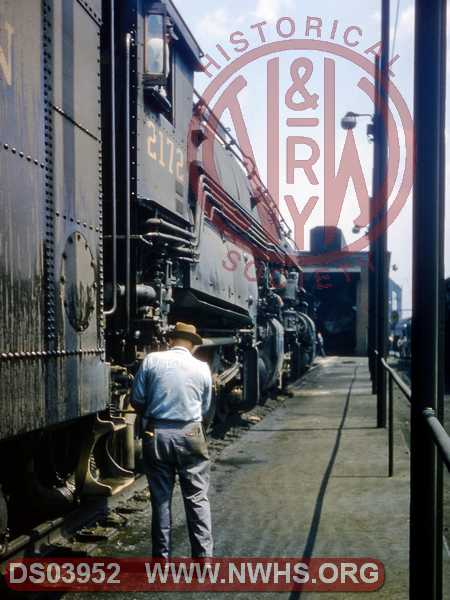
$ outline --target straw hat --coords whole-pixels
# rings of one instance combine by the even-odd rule
[[[197,330],[194,325],[181,322],[177,322],[174,329],[167,334],[169,338],[176,338],[187,339],[195,345],[202,345],[202,338],[197,334]]]

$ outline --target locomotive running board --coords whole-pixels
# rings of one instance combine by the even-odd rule
[[[128,487],[133,484],[135,480],[134,475],[131,471],[125,469],[118,464],[111,455],[107,442],[109,437],[113,434],[123,430],[128,426],[124,418],[112,417],[106,420],[96,415],[94,426],[85,441],[80,457],[76,472],[76,485],[78,492],[81,496],[112,496],[118,494]],[[91,471],[90,464],[93,453],[97,443],[102,443],[101,464],[102,470],[106,475],[100,478],[96,478]]]

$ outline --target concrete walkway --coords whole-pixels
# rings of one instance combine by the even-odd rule
[[[221,454],[215,466],[211,494],[216,542],[216,556],[338,556],[372,557],[383,561],[386,571],[386,584],[371,596],[382,599],[406,600],[408,596],[409,474],[409,455],[400,429],[395,432],[395,477],[387,478],[387,431],[376,429],[376,399],[371,394],[366,359],[325,358],[293,390],[294,396]],[[264,594],[264,598],[317,598],[316,594]],[[324,597],[342,600],[359,594],[327,593]],[[183,542],[174,554],[188,554],[188,547]],[[255,598],[249,594],[233,594],[230,598]],[[227,594],[212,594],[204,597],[227,597]]]

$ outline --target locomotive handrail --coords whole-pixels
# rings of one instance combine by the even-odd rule
[[[115,13],[115,0],[110,0],[110,19],[111,23],[110,30],[110,57],[111,103],[111,186],[112,208],[112,274],[113,300],[111,308],[104,312],[105,316],[113,315],[117,309],[117,196],[116,173],[116,123],[115,100],[115,35],[114,31]]]
[[[388,434],[388,465],[389,477],[393,476],[394,470],[394,382],[409,402],[411,405],[412,395],[411,388],[403,381],[395,371],[380,354],[376,350],[374,354],[379,359],[382,366],[388,374],[388,384],[389,388],[388,401],[388,413],[389,417]],[[427,425],[429,432],[440,456],[448,471],[450,472],[450,437],[442,424],[437,417],[433,408],[427,407],[420,412]]]
[[[129,332],[131,319],[131,219],[131,175],[130,152],[130,63],[131,41],[131,34],[127,32],[125,40],[126,59],[125,72],[125,144],[126,180],[125,200],[126,202],[126,234],[125,245],[126,263],[125,268],[126,290],[125,289],[126,297],[125,303],[126,307],[126,331]]]
[[[260,177],[253,159],[247,155],[239,145],[236,139],[225,128],[210,106],[204,99],[197,90],[193,90],[200,103],[208,110],[209,114],[224,131],[224,135],[220,134],[217,128],[212,127],[206,120],[206,124],[211,128],[218,139],[223,142],[225,148],[231,152],[247,172],[249,178],[250,176],[247,166],[249,162],[252,166],[252,175],[256,180],[261,189],[262,194],[269,206],[279,219],[280,226],[283,225],[285,229],[283,232],[289,240],[295,243],[291,236],[292,231],[266,186]],[[237,148],[241,155],[233,150],[233,145]],[[228,136],[228,141],[225,136]]]

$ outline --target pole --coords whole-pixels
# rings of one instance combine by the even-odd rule
[[[444,124],[440,132],[440,193],[439,204],[440,214],[438,219],[440,224],[438,247],[438,252],[440,259],[438,277],[439,281],[438,294],[438,355],[439,359],[438,368],[438,389],[436,414],[441,423],[445,423],[444,405],[445,385],[445,363],[447,359],[445,355],[446,301],[445,278],[445,209],[446,159],[445,121],[446,109],[447,51],[447,21],[445,20],[442,27],[441,21],[441,69],[440,73],[441,81],[440,85],[445,94],[441,98]],[[443,534],[444,508],[443,504],[444,484],[443,466],[438,459],[437,478],[437,513],[436,517],[437,531],[436,541],[437,545],[436,585],[442,598],[443,592]]]
[[[441,334],[439,327],[442,311],[442,302],[440,294],[443,258],[444,222],[444,168],[445,128],[446,0],[416,0],[414,124],[415,122],[415,158],[413,210],[413,295],[412,338],[411,467],[410,548],[410,599],[440,600],[442,595],[442,466],[438,459],[436,449],[421,412],[428,406],[438,414],[442,411],[443,397],[439,378],[442,371]]]
[[[388,277],[387,228],[388,188],[388,147],[389,87],[389,48],[390,26],[390,0],[382,0],[382,42],[380,64],[381,81],[380,86],[380,107],[377,131],[379,146],[379,197],[376,203],[379,215],[378,224],[380,233],[376,242],[377,246],[377,262],[376,266],[378,291],[377,298],[377,348],[379,354],[377,364],[377,427],[386,427],[386,372],[381,363],[381,358],[387,359],[387,333]]]
[[[369,248],[369,324],[368,339],[369,367],[372,383],[372,393],[377,394],[377,358],[374,354],[378,347],[377,337],[378,309],[378,267],[377,251],[378,245],[374,233],[376,226],[377,209],[378,204],[380,180],[379,161],[379,140],[378,133],[380,117],[380,61],[379,54],[375,56],[375,63],[374,80],[375,84],[374,107],[374,114],[372,122],[373,132],[373,170],[372,197],[370,201]]]

